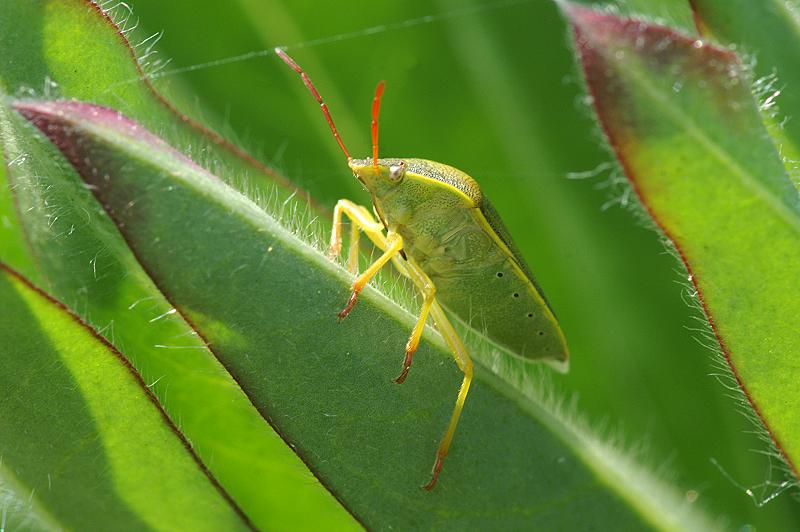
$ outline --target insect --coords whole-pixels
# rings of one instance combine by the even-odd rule
[[[327,106],[305,71],[279,47],[275,53],[299,75],[320,106],[326,120],[354,175],[371,195],[374,215],[366,208],[343,198],[335,207],[329,255],[333,260],[341,253],[343,216],[352,221],[348,267],[356,275],[349,300],[338,316],[344,319],[353,309],[360,292],[379,270],[391,260],[400,273],[410,278],[421,293],[422,303],[418,318],[406,345],[402,371],[394,381],[400,385],[407,377],[427,319],[430,314],[464,376],[449,424],[439,445],[429,481],[423,488],[430,491],[435,486],[451,444],[473,375],[473,366],[467,350],[444,310],[456,320],[479,330],[504,352],[521,359],[547,361],[566,371],[568,353],[565,340],[556,318],[498,215],[473,178],[461,171],[441,163],[416,158],[378,158],[378,119],[384,82],[378,82],[372,106],[372,158],[352,159],[341,138]],[[364,271],[358,274],[359,235],[361,231],[384,253]]]

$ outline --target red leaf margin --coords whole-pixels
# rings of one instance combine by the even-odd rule
[[[597,29],[602,28],[615,33],[623,33],[635,28],[639,30],[645,29],[649,32],[690,47],[697,41],[668,27],[651,23],[631,17],[623,18],[607,13],[569,3],[560,3],[560,7],[567,16],[572,28],[586,86],[591,98],[596,117],[615,155],[640,203],[663,234],[671,243],[688,273],[705,317],[718,343],[725,361],[732,373],[740,390],[783,459],[795,477],[800,478],[798,468],[785,451],[776,435],[770,427],[739,373],[731,357],[729,348],[720,333],[710,310],[705,301],[697,276],[693,271],[687,256],[676,239],[653,211],[639,185],[636,172],[632,169],[623,155],[620,141],[610,124],[606,110],[601,105],[597,86],[593,82],[593,68],[597,61],[597,55],[587,34],[591,32],[597,35]],[[732,63],[742,67],[739,57],[732,51],[704,43],[704,49],[726,63]]]
[[[92,0],[78,0],[88,7],[91,12],[102,18],[104,22],[111,26],[123,45],[128,51],[134,63],[139,78],[157,102],[163,106],[179,120],[205,137],[213,143],[241,159],[259,172],[267,176],[283,188],[299,191],[312,207],[319,212],[328,212],[303,189],[275,170],[260,161],[243,149],[221,135],[207,128],[179,110],[157,90],[153,83],[141,67],[135,50],[126,36],[108,13],[100,6]]]
[[[41,289],[21,274],[4,263],[0,261],[0,275],[6,275],[17,280],[55,307],[67,315],[79,326],[86,330],[90,335],[107,349],[125,368],[147,398],[159,412],[165,425],[176,435],[191,458],[217,491],[247,527],[252,530],[257,530],[254,524],[220,483],[199,457],[189,441],[170,417],[153,392],[127,358],[103,336],[65,305]]]

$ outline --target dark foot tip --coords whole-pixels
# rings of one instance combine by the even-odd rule
[[[405,381],[407,377],[409,372],[409,368],[407,367],[406,367],[397,378],[393,379],[396,384],[401,384]]]
[[[351,311],[355,305],[359,294],[360,289],[358,290],[354,290],[349,299],[344,309],[337,314],[340,320],[348,316]]]
[[[412,362],[414,353],[416,348],[411,349],[410,351],[408,347],[407,348],[403,365],[403,369],[401,374],[393,381],[398,384],[402,384],[405,380],[409,372]]]
[[[437,454],[436,460],[432,469],[431,478],[429,482],[425,485],[421,488],[429,492],[436,486],[442,467],[444,456]]]

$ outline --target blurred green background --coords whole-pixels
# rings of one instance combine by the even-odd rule
[[[223,3],[179,1],[135,0],[129,2],[140,25],[130,36],[134,43],[153,33],[165,32],[156,46],[160,60],[172,59],[162,72],[283,45],[310,74],[331,109],[344,140],[355,157],[369,154],[369,110],[376,81],[387,80],[381,118],[381,154],[427,158],[454,165],[475,177],[500,212],[560,318],[572,352],[570,373],[554,377],[564,396],[577,397],[578,410],[595,428],[644,451],[647,462],[733,530],[752,525],[765,531],[800,527],[800,506],[787,492],[759,509],[742,487],[754,487],[756,499],[770,495],[776,488],[758,486],[779,474],[760,451],[766,450],[739,409],[735,397],[712,375],[720,373],[712,351],[702,346],[696,311],[688,306],[685,273],[652,231],[625,204],[631,201],[590,112],[573,59],[568,29],[551,1],[472,1],[336,2],[237,0]],[[160,77],[155,85],[189,114],[216,129],[292,179],[328,210],[341,196],[366,204],[369,199],[350,175],[315,103],[295,75],[270,53],[249,60]],[[680,0],[639,0],[626,7],[673,21],[691,31],[688,3]]]

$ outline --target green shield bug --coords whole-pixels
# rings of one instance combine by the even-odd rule
[[[342,199],[335,206],[330,252],[332,259],[340,254],[342,243],[342,217],[347,216],[352,223],[348,265],[352,273],[358,274],[358,244],[361,231],[384,253],[353,281],[351,297],[338,317],[344,318],[352,311],[360,292],[375,274],[391,260],[399,271],[413,281],[423,298],[418,319],[407,342],[402,371],[394,382],[401,383],[406,379],[429,314],[452,353],[464,377],[449,424],[438,448],[430,480],[423,488],[430,490],[435,486],[454,435],[473,375],[472,363],[467,351],[447,315],[480,331],[505,353],[527,361],[546,361],[565,371],[569,360],[566,343],[556,318],[498,215],[473,178],[463,172],[445,164],[414,158],[378,158],[378,117],[384,83],[378,83],[372,107],[372,158],[352,159],[339,134],[326,104],[304,70],[281,49],[275,48],[276,54],[299,75],[318,103],[354,175],[371,195],[375,217],[367,208]]]

